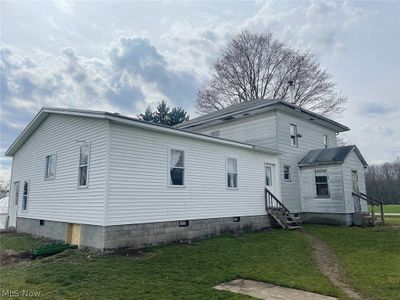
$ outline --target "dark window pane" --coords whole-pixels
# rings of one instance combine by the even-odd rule
[[[316,180],[317,183],[327,183],[328,179],[327,181],[327,176],[316,176],[315,180]]]
[[[84,166],[79,168],[79,186],[86,186],[87,184],[87,166]]]
[[[176,168],[171,168],[170,171],[170,184],[173,185],[183,185],[184,183],[184,169]]]
[[[329,193],[328,184],[324,183],[326,184],[317,184],[316,187],[317,196],[329,196]]]
[[[227,176],[227,183],[228,187],[235,188],[237,187],[237,174],[232,173],[228,173]]]

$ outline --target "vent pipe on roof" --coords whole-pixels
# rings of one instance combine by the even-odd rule
[[[294,97],[295,97],[294,83],[291,79],[289,82],[288,80],[289,90],[289,99],[291,103],[294,103],[295,101]]]

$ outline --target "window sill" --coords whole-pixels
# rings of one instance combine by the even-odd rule
[[[329,194],[328,196],[314,196],[314,199],[330,199],[331,198]]]
[[[174,185],[168,184],[168,188],[184,188],[187,186],[183,185]]]
[[[45,178],[44,181],[54,181],[55,179],[55,177],[51,177],[53,178]]]
[[[88,189],[88,185],[84,186],[78,186],[77,189],[79,190],[83,190]]]
[[[239,190],[239,188],[237,187],[226,187],[227,190]]]

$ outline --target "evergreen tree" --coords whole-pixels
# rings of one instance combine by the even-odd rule
[[[145,112],[138,115],[138,118],[142,120],[165,125],[173,126],[185,121],[189,121],[189,116],[185,110],[181,107],[174,107],[171,109],[167,104],[167,102],[163,100],[158,104],[155,112],[152,111],[150,105],[146,108]]]
[[[155,113],[154,114],[154,122],[157,123],[165,125],[168,125],[168,120],[170,108],[167,104],[166,101],[162,100],[158,105]]]
[[[173,126],[183,122],[189,120],[189,116],[185,110],[183,108],[179,107],[173,107],[168,116],[168,124],[169,126]]]
[[[154,119],[154,113],[152,111],[150,106],[148,106],[145,111],[145,112],[139,115],[138,116],[139,119],[146,121],[152,122]]]

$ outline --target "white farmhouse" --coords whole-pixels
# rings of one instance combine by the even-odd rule
[[[140,247],[172,241],[218,235],[225,232],[248,229],[259,229],[279,224],[287,228],[297,228],[298,222],[349,224],[359,219],[354,217],[367,210],[365,201],[352,195],[365,193],[364,169],[367,165],[356,146],[337,147],[336,134],[350,129],[334,121],[282,101],[254,100],[193,119],[174,128],[146,122],[115,113],[72,109],[43,108],[8,149],[6,155],[13,156],[8,225],[20,231],[101,249],[129,246]]]

